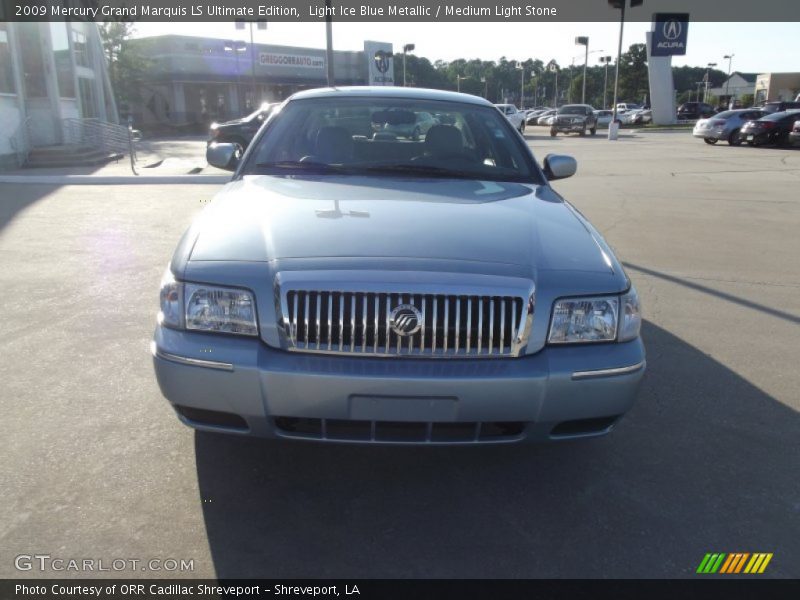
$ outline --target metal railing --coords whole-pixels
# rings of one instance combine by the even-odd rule
[[[31,118],[27,116],[19,125],[16,131],[11,137],[11,145],[14,150],[16,155],[17,164],[20,168],[26,163],[31,147],[31,137],[29,131],[29,127]]]
[[[128,128],[121,125],[106,122],[93,118],[80,119],[76,118],[62,119],[65,144],[87,145],[104,152],[125,154],[130,151],[130,144]]]

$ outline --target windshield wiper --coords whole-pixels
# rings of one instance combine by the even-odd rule
[[[288,160],[286,161],[268,162],[258,163],[254,166],[258,168],[270,168],[290,170],[295,170],[325,172],[343,172],[347,170],[345,167],[321,162],[308,160],[304,161],[292,161]]]

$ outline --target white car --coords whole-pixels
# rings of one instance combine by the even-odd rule
[[[595,113],[597,120],[597,127],[608,127],[612,120],[613,116],[613,110],[596,110]]]
[[[538,116],[537,125],[552,125],[554,121],[557,110],[549,110]]]
[[[524,134],[526,112],[518,110],[516,106],[512,104],[495,104],[497,109],[506,116],[506,117],[519,132]]]

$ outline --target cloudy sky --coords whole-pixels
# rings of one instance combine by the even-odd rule
[[[590,36],[590,64],[598,64],[597,58],[602,55],[616,55],[619,29],[619,23],[388,23],[333,23],[334,47],[339,50],[361,50],[365,39],[390,42],[398,52],[404,43],[416,43],[416,53],[432,59],[480,58],[486,60],[496,60],[503,56],[512,59],[536,57],[546,61],[554,57],[562,66],[583,63],[582,48],[573,45],[577,35]],[[794,50],[800,37],[800,23],[690,23],[687,56],[673,58],[673,65],[705,66],[708,62],[716,62],[721,70],[728,70],[724,54],[734,54],[732,69],[744,72],[767,72],[800,71],[800,60]],[[256,31],[256,42],[323,48],[325,44],[325,23],[269,23],[267,31]],[[234,39],[248,39],[249,32],[236,30],[232,22],[220,23],[139,23],[135,35],[148,36],[172,33]],[[633,43],[643,42],[650,23],[632,22],[625,24],[624,48]]]

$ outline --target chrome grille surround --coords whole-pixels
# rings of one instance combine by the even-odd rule
[[[279,273],[275,279],[275,302],[281,348],[294,352],[379,357],[437,358],[511,358],[523,355],[532,328],[535,300],[534,282],[524,278],[453,273],[349,271],[290,271]],[[400,336],[390,328],[391,310],[403,304],[411,304],[422,314],[423,326],[413,335]]]

